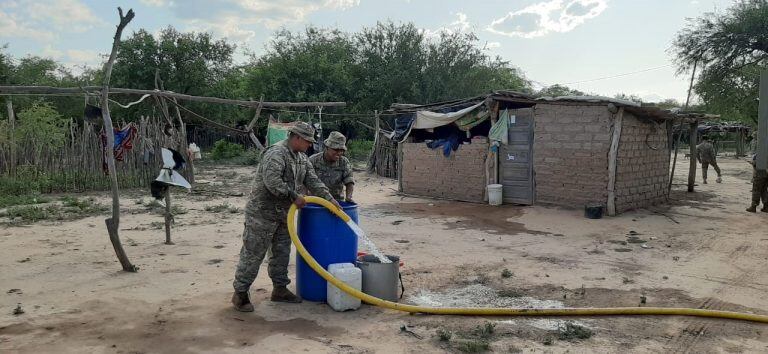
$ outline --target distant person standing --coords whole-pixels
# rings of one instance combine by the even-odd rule
[[[702,173],[703,183],[707,185],[707,176],[708,166],[712,165],[716,172],[718,176],[716,180],[717,184],[722,182],[721,175],[721,171],[716,161],[716,154],[714,150],[714,147],[709,137],[705,136],[704,135],[702,144],[697,145],[697,159],[702,166]]]
[[[751,164],[753,165],[752,194],[752,202],[750,207],[745,210],[755,214],[762,198],[763,206],[761,210],[763,212],[768,212],[768,171],[763,169],[758,171],[756,161],[756,154],[752,160]]]

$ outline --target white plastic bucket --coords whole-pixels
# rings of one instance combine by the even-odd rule
[[[489,205],[497,206],[502,204],[502,192],[503,186],[500,184],[491,184],[487,186],[487,188]]]

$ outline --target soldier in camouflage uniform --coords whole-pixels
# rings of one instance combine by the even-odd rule
[[[354,182],[351,164],[349,160],[343,155],[346,151],[346,136],[334,130],[324,142],[325,150],[311,156],[310,161],[317,175],[328,188],[333,197],[338,200],[342,200],[342,190],[346,188],[345,198],[343,200],[353,203]]]
[[[338,205],[325,186],[317,177],[305,152],[314,141],[314,129],[306,123],[300,122],[290,129],[288,138],[268,148],[256,170],[255,181],[245,211],[245,227],[243,235],[243,243],[233,285],[235,291],[231,301],[238,311],[251,312],[254,308],[249,299],[248,290],[257,276],[259,268],[270,246],[272,253],[269,262],[268,273],[273,283],[271,301],[297,303],[302,300],[286,288],[289,283],[288,268],[291,243],[286,224],[287,211],[292,203],[300,207],[306,206],[306,201],[298,191],[302,185],[315,194]]]
[[[756,156],[754,156],[751,163],[753,165],[752,192],[752,202],[750,207],[745,210],[749,212],[755,213],[762,198],[763,206],[761,210],[763,212],[768,212],[768,170],[760,169],[762,170],[757,169]]]
[[[708,166],[712,165],[716,172],[718,176],[716,180],[717,183],[721,183],[721,171],[718,165],[717,166],[716,155],[713,145],[708,137],[704,136],[701,144],[697,145],[697,160],[701,163],[702,167],[702,173],[703,183],[707,185],[707,174]]]

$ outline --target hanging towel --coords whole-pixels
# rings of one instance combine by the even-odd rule
[[[508,144],[508,133],[509,113],[507,109],[501,112],[499,118],[495,124],[491,128],[489,132],[489,136],[490,140],[495,141],[501,142],[503,144]]]

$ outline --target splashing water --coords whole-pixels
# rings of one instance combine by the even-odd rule
[[[366,234],[354,221],[351,220],[346,224],[357,234],[358,238],[365,246],[380,262],[386,264],[393,262],[381,252],[372,241]]]

